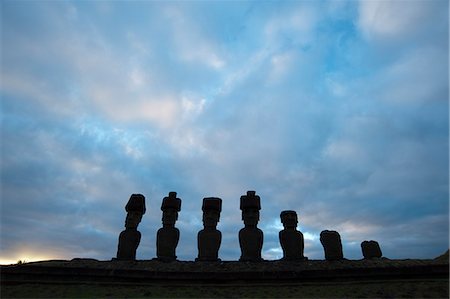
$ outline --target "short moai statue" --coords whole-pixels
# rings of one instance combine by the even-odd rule
[[[202,209],[203,213],[203,223],[204,229],[198,232],[197,241],[198,239],[198,258],[196,258],[196,261],[221,261],[218,257],[218,253],[221,243],[222,236],[220,231],[216,229],[218,223],[220,218],[220,214],[222,206],[222,201],[220,198],[211,197],[203,199]]]
[[[263,244],[263,233],[257,226],[259,221],[261,205],[260,204],[260,196],[255,195],[255,191],[247,191],[246,195],[241,196],[240,201],[240,208],[242,211],[242,219],[244,222],[245,227],[239,231],[239,242],[241,250],[241,256],[239,261],[250,261],[254,262],[263,260],[261,257],[261,252]]]
[[[320,241],[323,246],[325,255],[325,259],[329,261],[339,260],[343,260],[343,255],[341,239],[339,233],[335,231],[331,231],[325,230],[321,232],[320,237]]]
[[[176,248],[178,244],[180,232],[175,226],[176,221],[178,218],[178,213],[181,209],[181,199],[177,198],[177,192],[169,192],[169,196],[163,198],[161,208],[162,212],[162,221],[163,227],[158,230],[156,243],[157,249],[157,259],[163,261],[173,261],[177,259],[176,252]]]
[[[382,257],[382,252],[380,247],[377,241],[369,240],[371,241],[363,241],[361,244],[362,253],[365,259],[380,258]]]
[[[146,210],[145,203],[145,197],[140,194],[132,194],[128,202],[125,207],[127,214],[125,222],[125,230],[120,233],[118,243],[117,260],[136,260],[136,251],[139,245],[141,237],[141,233],[136,229],[141,221],[142,217]]]
[[[308,259],[304,256],[304,238],[302,233],[295,228],[297,228],[298,220],[297,213],[291,210],[287,210],[281,212],[280,216],[284,229],[279,232],[279,239],[283,252],[283,260],[304,260]]]

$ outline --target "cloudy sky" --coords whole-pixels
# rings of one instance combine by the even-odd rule
[[[263,258],[277,259],[283,256],[277,234],[282,228],[279,215],[282,210],[297,210],[300,230],[305,235],[305,255],[313,259],[325,258],[318,236],[325,228],[340,232],[346,258],[361,259],[360,243],[364,240],[378,240],[386,258],[434,258],[449,248],[449,116],[448,1],[408,1],[181,1],[124,1],[1,1],[1,229],[0,262],[85,257],[107,260],[116,255],[118,236],[124,226],[126,201],[133,192],[146,195],[147,211],[138,229],[143,233],[137,259],[150,259],[156,256],[156,232],[161,226],[161,200],[170,191],[176,191],[183,202],[177,225],[181,233],[177,254],[181,261],[197,258],[196,235],[202,227],[201,198],[212,196],[223,198],[223,210],[218,228],[224,234],[219,256],[226,261],[239,259],[238,231],[243,227],[238,199],[250,189],[261,196],[262,211],[259,226],[264,232]]]

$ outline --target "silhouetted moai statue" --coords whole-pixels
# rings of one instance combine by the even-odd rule
[[[203,213],[203,220],[204,230],[199,231],[197,239],[198,239],[198,258],[196,258],[196,261],[221,261],[218,258],[218,252],[221,244],[221,240],[222,236],[220,231],[216,229],[218,223],[220,218],[220,214],[222,205],[222,201],[220,198],[210,197],[203,199],[202,209]]]
[[[320,237],[320,241],[322,244],[324,248],[325,255],[325,259],[330,261],[343,259],[343,255],[341,239],[339,233],[335,231],[330,231],[326,230],[321,232]]]
[[[244,222],[245,227],[239,231],[239,240],[241,251],[241,256],[239,261],[262,261],[261,254],[263,243],[263,233],[257,226],[259,219],[261,206],[260,205],[260,196],[255,195],[255,191],[247,191],[246,195],[241,196],[240,201],[240,208],[242,211],[242,219]]]
[[[125,230],[120,233],[119,237],[117,255],[118,260],[136,260],[136,251],[139,245],[141,237],[141,233],[136,229],[141,221],[142,217],[146,210],[145,203],[145,197],[140,194],[132,194],[128,202],[125,207],[127,214],[125,222]]]
[[[362,253],[365,259],[376,258],[381,258],[382,256],[382,252],[378,242],[372,240],[370,241],[364,241],[361,243]]]
[[[163,227],[158,230],[157,235],[157,259],[163,261],[172,261],[176,260],[176,254],[175,254],[179,239],[179,230],[175,226],[176,221],[178,218],[178,213],[181,209],[181,199],[176,197],[177,193],[175,192],[169,192],[169,196],[164,198],[162,202],[161,209],[163,212],[162,217],[162,221]]]
[[[302,233],[296,229],[298,222],[297,212],[290,210],[285,210],[287,211],[282,211],[280,215],[281,221],[285,229],[279,232],[279,238],[281,246],[283,250],[283,260],[306,260],[303,254],[304,250],[304,238]]]

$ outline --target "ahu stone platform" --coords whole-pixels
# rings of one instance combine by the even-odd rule
[[[40,283],[134,283],[143,284],[166,283],[251,283],[296,282],[345,281],[355,281],[405,279],[449,279],[449,265],[448,260],[392,260],[386,259],[329,261],[319,260],[297,261],[282,261],[243,262],[233,261],[201,262],[184,261],[162,262],[157,260],[117,261],[99,261],[91,259],[74,259],[70,261],[58,260],[36,262],[17,265],[1,266],[1,284]]]

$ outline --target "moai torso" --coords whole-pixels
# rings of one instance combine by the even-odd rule
[[[124,260],[136,260],[136,252],[140,242],[141,237],[141,233],[135,229],[126,229],[120,233],[119,238],[119,243],[117,255],[117,259]]]
[[[303,254],[304,250],[304,241],[303,234],[296,229],[298,221],[297,215],[295,211],[283,211],[280,215],[281,220],[284,226],[284,230],[279,232],[279,238],[281,246],[283,250],[283,260],[302,260],[306,259]]]
[[[199,254],[196,260],[201,261],[221,261],[218,257],[218,253],[221,243],[222,236],[220,231],[216,230],[207,230],[205,229],[198,232],[198,248]]]
[[[120,233],[118,242],[117,259],[120,260],[136,260],[136,252],[140,242],[141,237],[141,233],[137,229],[138,226],[146,209],[145,206],[145,197],[140,194],[133,194],[130,198],[125,208],[127,215],[126,219],[125,224],[126,229]]]
[[[262,261],[261,253],[263,244],[263,232],[259,228],[255,227],[243,227],[239,232],[239,242],[241,249],[241,254],[240,261]]]
[[[163,227],[158,230],[157,235],[157,257],[162,260],[174,260],[177,258],[176,253],[176,248],[178,244],[179,240],[179,230],[174,227]]]
[[[335,231],[330,231],[326,230],[321,232],[320,236],[320,240],[324,248],[325,258],[325,259],[330,261],[343,259],[343,255],[341,239],[339,233]]]
[[[178,244],[180,232],[175,226],[176,221],[178,218],[178,213],[181,208],[181,200],[178,198],[176,198],[176,192],[169,192],[169,197],[165,197],[162,202],[161,209],[163,213],[162,217],[163,227],[158,230],[157,235],[157,240],[156,244],[157,250],[157,259],[164,261],[171,261],[176,260],[176,248]]]
[[[239,231],[239,242],[241,250],[241,254],[240,261],[262,261],[261,254],[263,243],[263,233],[257,226],[258,221],[259,223],[260,197],[256,195],[254,191],[247,191],[247,195],[241,196],[240,203],[240,208],[242,211],[242,219],[244,222],[245,227]]]
[[[202,207],[203,213],[203,222],[204,228],[199,232],[197,237],[198,243],[198,258],[196,258],[196,261],[219,261],[218,253],[221,243],[222,236],[220,231],[216,229],[217,224],[220,218],[220,214],[222,202],[221,198],[204,198]]]
[[[361,244],[362,252],[365,259],[377,258],[381,258],[382,256],[382,252],[378,242],[372,240],[370,241],[363,241]]]

